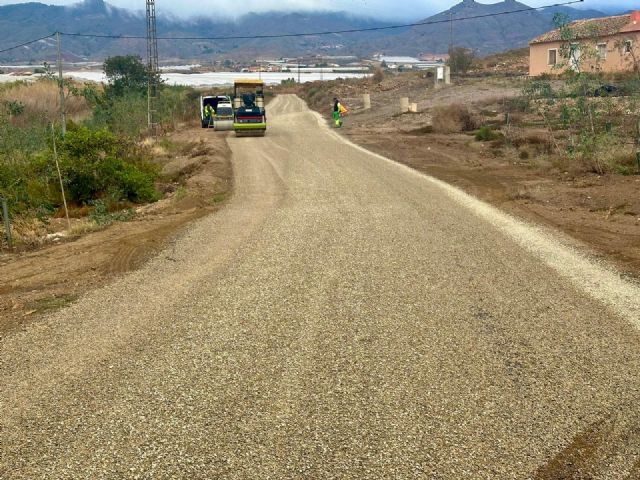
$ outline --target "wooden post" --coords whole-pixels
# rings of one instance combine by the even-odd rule
[[[2,212],[4,223],[6,235],[7,242],[10,249],[14,248],[13,247],[11,231],[11,227],[8,208],[8,204],[6,198],[1,198],[0,201],[2,204]]]
[[[366,93],[368,94],[363,94],[363,103],[364,107],[362,107],[366,110],[371,109],[371,98],[370,94]]]
[[[407,97],[401,97],[400,100],[400,107],[401,113],[405,113],[409,111],[409,98]]]
[[[61,39],[60,32],[56,32],[57,46],[57,57],[59,92],[59,102],[62,132],[63,137],[66,133],[66,122],[65,99],[63,77],[62,57],[61,46]]]
[[[639,175],[640,173],[640,119],[639,117],[637,124],[637,128],[636,147],[636,159],[638,171]]]
[[[67,227],[70,232],[71,228],[70,219],[69,215],[64,186],[59,165],[56,143],[54,126],[52,122],[51,126],[52,132],[52,138],[54,155],[55,163],[59,180],[63,202],[67,224]]]

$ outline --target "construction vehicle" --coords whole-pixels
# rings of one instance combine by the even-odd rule
[[[237,136],[265,136],[267,127],[266,112],[264,104],[264,83],[262,80],[244,79],[234,81],[233,109],[234,111],[234,123],[233,127]]]
[[[202,128],[215,128],[216,119],[216,115],[218,115],[219,108],[226,107],[231,107],[231,98],[226,95],[220,95],[216,96],[200,96],[200,108]],[[209,116],[206,113],[207,107],[211,107],[213,110],[213,114]],[[229,112],[225,110],[226,115],[227,117]]]
[[[214,115],[214,127],[216,131],[229,131],[234,129],[234,114],[232,104],[229,100],[228,102],[221,102],[219,103]]]

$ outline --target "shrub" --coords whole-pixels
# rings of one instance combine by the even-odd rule
[[[449,49],[449,59],[447,63],[450,67],[453,74],[466,74],[471,68],[475,60],[475,54],[473,50],[462,47],[453,47]]]
[[[107,226],[116,221],[127,221],[133,218],[134,214],[133,210],[129,209],[110,213],[108,204],[103,200],[96,200],[91,202],[93,208],[89,216],[89,220],[93,221],[97,226]]]
[[[377,68],[374,73],[372,77],[372,81],[375,83],[380,83],[384,80],[385,74],[384,76],[384,72],[381,68]]]
[[[489,141],[494,141],[502,137],[501,133],[495,131],[489,126],[483,126],[475,133],[475,139],[478,141],[488,142]]]
[[[154,182],[158,175],[158,169],[148,162],[144,155],[139,152],[134,144],[124,141],[106,130],[93,131],[85,127],[79,127],[68,132],[59,145],[60,162],[71,200],[81,204],[86,204],[107,194],[134,202],[143,202],[156,200],[159,196],[154,186]]]
[[[506,98],[504,100],[504,108],[506,112],[513,113],[527,113],[530,109],[530,101],[527,97],[521,96],[520,97]]]
[[[432,112],[432,120],[433,130],[438,133],[456,133],[469,131],[473,131],[477,126],[476,121],[467,107],[457,104],[435,107]]]

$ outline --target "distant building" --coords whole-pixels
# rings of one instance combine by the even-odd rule
[[[423,60],[418,58],[407,56],[396,56],[376,55],[373,59],[379,62],[383,62],[391,69],[409,69],[424,70],[432,68],[435,66],[442,65],[443,62],[439,60],[435,61],[429,60]]]
[[[562,38],[562,32],[558,29],[546,33],[536,38],[530,42],[530,76],[538,76],[544,74],[557,74],[567,69],[577,69],[593,71],[613,72],[630,71],[638,70],[640,59],[640,11],[635,11],[630,14],[625,15],[575,21],[568,25],[568,29],[572,32],[571,44]],[[562,55],[563,51],[571,52],[568,60],[563,60]]]
[[[420,61],[445,63],[449,59],[449,55],[447,54],[440,54],[426,53],[419,56]]]
[[[394,56],[378,55],[373,58],[381,62],[384,62],[388,64],[402,65],[406,65],[417,64],[421,62],[418,58],[407,56]]]

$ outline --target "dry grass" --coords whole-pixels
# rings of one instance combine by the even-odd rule
[[[467,107],[459,104],[450,105],[434,107],[432,111],[432,120],[433,130],[438,133],[457,133],[475,130],[479,124]]]
[[[80,236],[85,234],[90,233],[104,229],[104,226],[99,225],[93,220],[84,219],[72,225],[69,235],[72,237]]]
[[[19,84],[5,91],[0,94],[0,100],[20,102],[25,107],[24,118],[32,118],[37,115],[47,122],[53,121],[58,119],[59,99],[59,90],[56,82],[51,80],[42,79],[34,83],[29,83]],[[85,119],[91,112],[91,108],[83,97],[73,96],[68,96],[65,103],[65,107],[68,117],[75,121]]]
[[[23,245],[31,247],[37,246],[42,244],[48,232],[47,225],[37,218],[31,218],[15,217],[12,221],[11,227],[13,240],[15,245]]]

